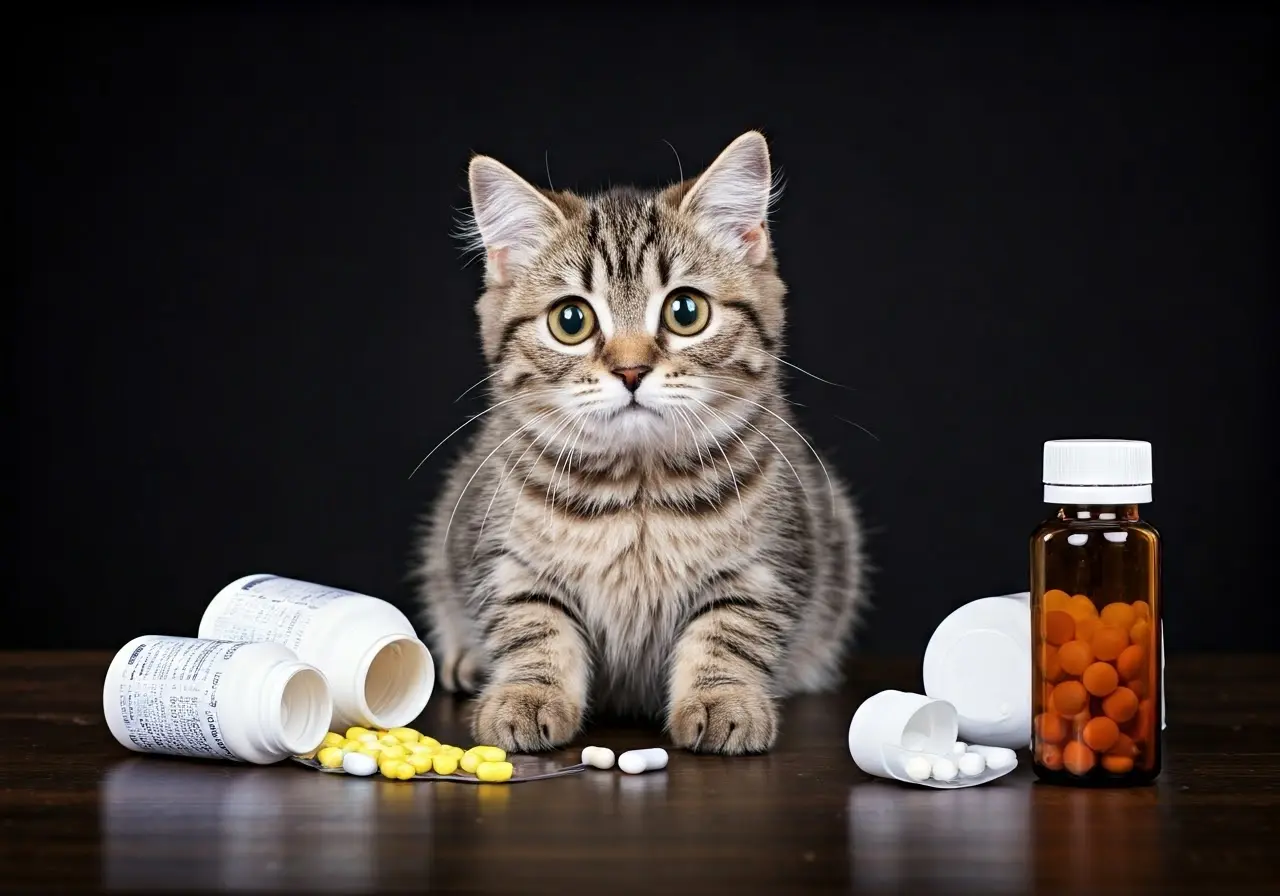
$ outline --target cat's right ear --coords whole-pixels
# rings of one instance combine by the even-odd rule
[[[471,160],[469,168],[469,187],[474,218],[476,243],[486,251],[486,271],[488,279],[495,285],[503,285],[509,282],[514,273],[524,266],[546,242],[555,228],[565,220],[559,209],[538,190],[505,165],[487,156],[477,155]]]

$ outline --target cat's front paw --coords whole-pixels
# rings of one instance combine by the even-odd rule
[[[674,745],[694,751],[731,755],[766,752],[776,741],[778,726],[778,712],[775,702],[760,686],[751,684],[732,684],[692,690],[674,702],[669,711],[669,728]]]
[[[583,707],[569,697],[562,688],[539,684],[494,682],[476,700],[472,724],[472,733],[477,743],[497,746],[509,752],[534,752],[562,746],[572,740],[580,728],[583,716]]]

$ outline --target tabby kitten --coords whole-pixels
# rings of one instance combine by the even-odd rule
[[[832,686],[864,596],[860,526],[843,487],[793,426],[780,379],[785,287],[778,275],[767,222],[773,184],[767,143],[758,132],[739,136],[700,177],[656,191],[616,188],[592,197],[537,189],[491,157],[476,156],[469,171],[477,247],[486,250],[485,288],[477,307],[493,402],[450,474],[421,544],[421,594],[444,688],[478,693],[472,721],[474,740],[521,752],[565,745],[579,733],[589,707],[664,716],[675,746],[731,754],[769,750],[778,734],[778,697]]]

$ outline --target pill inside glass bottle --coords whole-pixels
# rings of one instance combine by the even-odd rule
[[[1150,784],[1161,771],[1162,687],[1160,660],[1161,548],[1159,533],[1140,517],[1140,508],[1151,501],[1151,448],[1149,443],[1117,440],[1060,440],[1044,445],[1044,499],[1055,511],[1032,535],[1030,548],[1032,628],[1033,769],[1040,779],[1056,784],[1111,787]]]

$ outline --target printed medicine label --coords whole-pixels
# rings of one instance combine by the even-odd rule
[[[274,576],[263,575],[249,580],[236,591],[224,597],[216,616],[212,618],[208,637],[226,641],[272,642],[285,645],[296,652],[316,612],[335,599],[356,594],[347,590]]]

